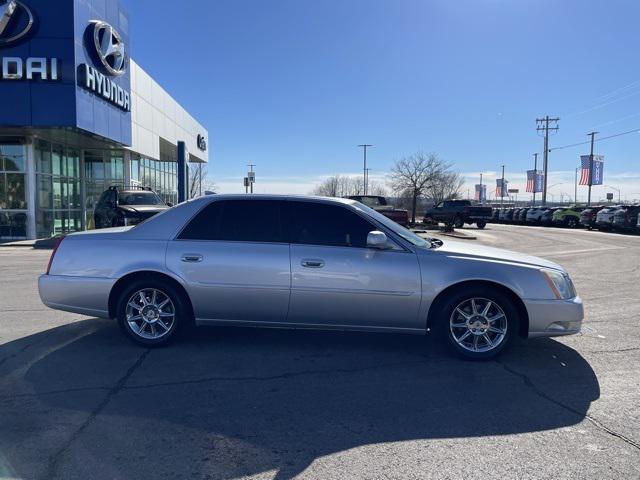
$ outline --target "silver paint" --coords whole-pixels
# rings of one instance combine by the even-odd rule
[[[50,307],[95,316],[108,316],[108,298],[114,284],[127,274],[143,271],[159,272],[169,276],[181,284],[189,295],[198,324],[245,325],[426,333],[429,309],[440,292],[454,285],[471,280],[487,282],[505,287],[523,300],[529,319],[529,337],[566,335],[579,332],[583,316],[582,302],[579,297],[568,300],[556,300],[540,269],[551,268],[565,272],[559,265],[543,259],[504,250],[447,240],[438,248],[415,247],[374,212],[353,201],[312,197],[219,195],[199,198],[170,209],[135,227],[122,227],[69,235],[60,245],[49,274],[39,277],[40,298]],[[228,199],[277,199],[337,203],[365,217],[388,237],[389,248],[363,248],[263,243],[177,240],[178,233],[198,211],[211,202]]]

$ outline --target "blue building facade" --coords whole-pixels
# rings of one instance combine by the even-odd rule
[[[176,150],[178,142],[185,142],[192,153],[189,160],[193,162],[208,162],[208,152],[197,139],[207,137],[207,131],[174,100],[130,58],[129,16],[117,0],[0,0],[0,239],[39,238],[89,228],[93,225],[93,206],[102,191],[112,185],[138,184],[154,188],[169,201],[175,202],[177,189]]]

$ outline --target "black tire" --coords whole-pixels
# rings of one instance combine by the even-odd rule
[[[188,322],[189,309],[183,294],[174,287],[171,283],[153,278],[136,280],[126,287],[120,294],[117,305],[117,321],[123,332],[136,344],[148,347],[155,347],[169,344],[176,336],[177,332]],[[149,322],[143,320],[132,322],[136,325],[146,323],[141,335],[131,324],[131,319],[127,321],[127,310],[129,302],[133,295],[144,290],[157,291],[157,302],[162,303],[167,297],[170,301],[169,308],[165,305],[158,313],[173,313],[172,321],[159,317]],[[148,331],[148,336],[151,337],[151,332],[164,332],[156,338],[147,338],[144,334]],[[138,310],[138,316],[142,316],[142,310]],[[136,302],[139,306],[143,302]]]
[[[487,222],[482,220],[481,220],[477,222],[476,221],[476,225],[478,229],[484,229],[486,226]]]
[[[456,216],[454,219],[453,224],[454,228],[460,229],[464,227],[464,223],[463,219],[459,216]]]
[[[478,286],[461,289],[446,298],[439,307],[438,312],[433,321],[435,322],[434,329],[437,335],[460,357],[473,360],[488,360],[494,358],[510,346],[518,331],[519,323],[519,317],[518,310],[509,296],[494,288]],[[488,326],[495,325],[497,329],[505,332],[501,335],[492,331],[484,331],[490,340],[497,341],[495,346],[489,347],[483,333],[479,333],[487,327],[474,323],[481,317],[474,317],[471,313],[470,305],[471,299],[477,299],[476,304],[477,309],[481,314],[486,306],[486,301],[490,301],[492,305],[486,317],[491,318],[498,317],[494,322],[485,322]],[[463,313],[469,315],[469,320],[465,320],[456,310],[462,305]],[[462,337],[468,330],[469,334],[462,341],[463,345],[472,342],[466,348],[459,343]],[[476,344],[479,351],[473,351],[473,339],[478,339]],[[463,323],[470,327],[453,327]],[[477,326],[476,333],[472,333],[472,327]],[[499,317],[500,313],[504,313],[504,318]]]

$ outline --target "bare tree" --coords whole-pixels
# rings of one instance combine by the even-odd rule
[[[438,182],[433,183],[427,190],[426,196],[431,199],[437,204],[445,200],[449,200],[458,198],[461,189],[464,184],[464,180],[458,172],[444,172]]]
[[[395,162],[390,174],[390,181],[393,191],[401,198],[410,198],[410,202],[412,214],[412,223],[415,223],[418,198],[424,196],[437,197],[457,195],[462,183],[460,177],[457,173],[450,172],[451,165],[441,159],[434,153],[418,153],[403,158]]]
[[[194,198],[207,191],[215,191],[216,185],[208,176],[208,169],[206,165],[202,164],[192,164],[189,165],[189,177],[188,182],[189,194],[189,198]]]
[[[322,183],[313,189],[312,194],[316,195],[332,197],[343,197],[359,195],[363,195],[363,182],[361,177],[353,176],[348,176],[334,175],[323,180]],[[380,196],[386,196],[387,191],[382,183],[375,181],[369,181],[368,194]]]

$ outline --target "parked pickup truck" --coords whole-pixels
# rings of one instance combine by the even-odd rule
[[[492,208],[473,204],[470,200],[449,200],[442,202],[426,211],[424,217],[424,223],[444,223],[449,226],[457,228],[462,228],[465,224],[471,224],[475,223],[479,229],[483,229],[486,225],[487,221],[491,219],[492,215]]]
[[[375,210],[399,224],[405,227],[409,226],[409,218],[408,211],[404,209],[397,209],[388,203],[385,197],[379,196],[370,196],[359,195],[355,196],[349,196],[348,198],[359,202]]]

